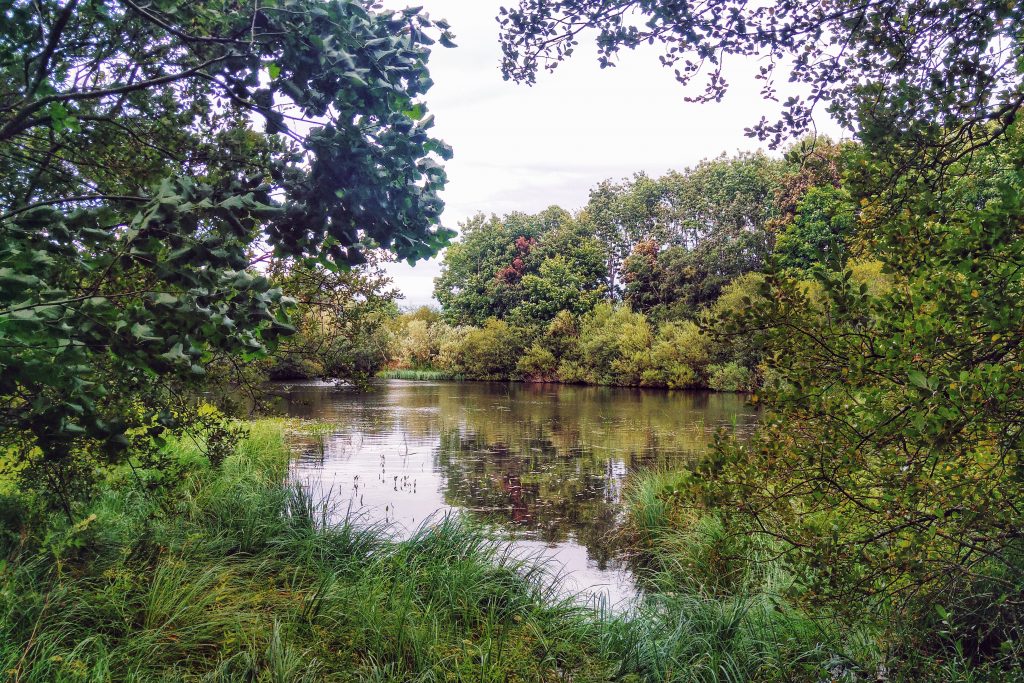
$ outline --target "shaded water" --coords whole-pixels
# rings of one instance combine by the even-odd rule
[[[493,525],[497,534],[526,550],[554,560],[564,570],[569,588],[617,602],[635,593],[631,574],[614,541],[622,520],[621,495],[628,473],[644,468],[672,466],[705,450],[719,427],[748,433],[756,421],[756,411],[735,394],[508,383],[388,381],[379,383],[371,393],[360,393],[346,387],[313,383],[278,385],[275,390],[287,415],[326,422],[315,437],[302,437],[301,454],[293,463],[292,477],[333,497],[342,513],[358,515],[367,522],[386,521],[400,534],[413,530],[432,516],[459,509]]]

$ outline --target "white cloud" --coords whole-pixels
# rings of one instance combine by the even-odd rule
[[[573,58],[550,74],[539,74],[537,86],[526,87],[501,80],[497,9],[516,0],[421,0],[426,11],[435,18],[446,17],[456,34],[457,49],[436,48],[430,59],[431,75],[436,84],[425,99],[437,122],[433,133],[455,147],[455,158],[446,165],[450,181],[443,195],[446,205],[444,223],[451,228],[477,212],[502,214],[515,210],[534,212],[555,204],[574,211],[586,204],[589,189],[605,178],[621,178],[642,170],[656,177],[671,168],[680,169],[724,152],[759,149],[760,145],[742,132],[765,115],[771,119],[779,107],[760,98],[755,62],[735,63],[726,74],[733,86],[721,104],[685,103],[686,90],[675,81],[672,71],[659,65],[657,46],[624,52],[617,67],[601,70],[585,37]],[[404,307],[432,303],[432,281],[439,271],[437,259],[415,265],[390,264],[387,269],[405,296]],[[827,120],[819,128],[837,137],[840,131]]]

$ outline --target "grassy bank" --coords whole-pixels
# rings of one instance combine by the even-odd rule
[[[438,381],[451,380],[455,381],[464,380],[463,376],[445,371],[435,370],[395,369],[381,370],[375,375],[382,379],[395,379],[425,381]]]
[[[296,489],[283,484],[287,465],[286,422],[255,423],[235,454],[214,471],[197,447],[178,444],[172,448],[184,474],[175,489],[158,496],[142,493],[148,472],[113,474],[102,496],[73,523],[32,517],[17,496],[3,499],[3,562],[0,566],[0,671],[11,681],[633,681],[822,680],[854,669],[844,652],[861,645],[787,609],[741,582],[726,592],[701,581],[680,581],[687,570],[655,572],[652,596],[631,615],[600,614],[564,599],[543,566],[516,558],[465,521],[450,519],[403,542],[390,541],[385,530],[326,524],[326,509]]]
[[[783,652],[780,673],[793,671],[794,662],[818,662],[828,652],[828,676],[816,680],[886,681],[935,681],[968,683],[1022,681],[1024,674],[1009,658],[984,661],[969,656],[963,642],[946,630],[921,623],[905,612],[864,602],[857,618],[838,617],[815,600],[807,576],[816,569],[791,562],[779,541],[749,529],[731,527],[726,518],[689,504],[685,497],[685,475],[677,471],[649,472],[633,479],[626,493],[627,528],[638,558],[645,568],[644,578],[652,595],[677,594],[677,603],[694,616],[708,610],[736,616],[731,634],[714,645],[714,650],[740,642],[763,648],[768,654],[774,647]],[[816,642],[816,651],[803,649]],[[843,614],[854,611],[844,604]]]

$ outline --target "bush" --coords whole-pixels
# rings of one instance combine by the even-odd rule
[[[535,342],[520,359],[517,365],[517,373],[525,379],[536,381],[549,381],[557,376],[557,370],[558,364],[554,354]]]
[[[644,371],[650,369],[653,335],[646,317],[625,307],[615,308],[606,303],[598,306],[589,314],[583,318],[580,335],[580,345],[583,361],[587,369],[587,379],[590,383],[633,386],[641,384]]]
[[[578,361],[568,360],[564,360],[558,364],[557,376],[559,381],[564,383],[575,384],[587,383],[588,370]]]
[[[661,326],[651,354],[653,368],[649,374],[653,381],[650,383],[675,388],[685,388],[700,386],[710,358],[709,350],[711,342],[694,322],[681,322],[667,323]]]
[[[467,326],[450,326],[443,323],[436,337],[437,343],[437,352],[432,362],[433,366],[437,369],[445,372],[457,374],[463,372],[461,360],[461,353],[465,338],[474,328]]]
[[[719,365],[709,366],[709,375],[708,386],[717,391],[741,392],[753,390],[753,374],[749,369],[733,361]]]
[[[518,362],[527,343],[527,332],[521,328],[511,326],[504,321],[491,318],[485,322],[484,327],[471,329],[464,337],[458,353],[463,374],[472,379],[492,380],[509,379],[515,375]]]
[[[420,369],[430,367],[433,356],[431,345],[431,327],[426,320],[419,319],[413,319],[404,322],[401,328],[399,342],[399,362],[402,367]]]

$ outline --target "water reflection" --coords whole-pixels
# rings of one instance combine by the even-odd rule
[[[628,572],[617,554],[614,540],[620,520],[622,487],[629,472],[646,467],[667,466],[705,450],[715,430],[724,427],[745,433],[752,428],[757,414],[737,395],[696,392],[669,392],[599,387],[490,383],[436,383],[388,381],[369,394],[323,384],[277,386],[282,409],[288,415],[326,422],[331,426],[317,438],[307,438],[293,467],[293,477],[331,493],[342,511],[393,524],[399,532],[414,529],[433,514],[462,509],[494,525],[501,535],[563,564],[581,591],[604,585],[612,602],[632,592]]]

